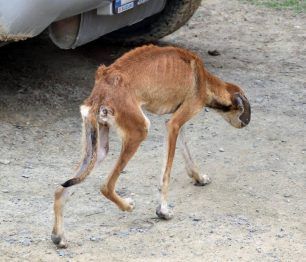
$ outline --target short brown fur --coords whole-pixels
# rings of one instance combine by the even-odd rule
[[[76,176],[63,184],[56,190],[54,207],[55,215],[55,222],[52,235],[52,241],[60,247],[66,247],[63,229],[62,210],[67,193],[68,187],[83,181],[93,168],[97,160],[102,161],[108,153],[108,129],[113,126],[118,130],[122,138],[122,148],[118,161],[101,189],[102,194],[113,202],[123,211],[131,211],[134,206],[130,199],[122,199],[115,191],[115,184],[121,172],[137,150],[141,142],[146,138],[150,124],[142,109],[158,115],[173,113],[171,119],[166,123],[168,134],[166,161],[161,180],[161,200],[156,212],[160,218],[170,219],[172,214],[167,205],[168,191],[170,174],[174,156],[177,138],[181,143],[187,172],[197,185],[209,184],[210,180],[207,176],[201,176],[197,167],[193,162],[181,127],[205,106],[215,109],[230,123],[237,128],[243,127],[250,122],[250,107],[243,91],[237,86],[223,81],[209,73],[198,56],[187,50],[175,47],[161,47],[149,45],[132,50],[121,57],[108,67],[100,66],[97,71],[94,87],[91,94],[85,101],[81,109],[84,128],[84,156]]]

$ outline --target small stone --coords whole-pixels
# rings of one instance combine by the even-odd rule
[[[286,235],[282,233],[278,233],[277,235],[276,233],[276,237],[280,238],[284,238],[285,236]]]
[[[210,110],[207,108],[205,108],[205,112],[209,112]]]
[[[256,103],[262,103],[264,101],[264,97],[258,97],[255,99]]]
[[[222,147],[220,148],[219,149],[220,152],[224,152],[225,151]]]
[[[261,80],[255,80],[254,83],[258,85],[262,85],[263,83],[263,81]]]
[[[25,167],[23,168],[28,169],[33,169],[33,167],[31,163],[26,163]]]
[[[58,252],[57,252],[59,256],[62,256],[60,257],[65,256],[65,251],[63,250],[58,250]]]
[[[25,178],[29,178],[29,175],[25,174],[23,174],[22,177]]]
[[[286,199],[287,198],[292,197],[292,194],[286,193],[283,195]]]
[[[30,246],[32,241],[33,240],[28,239],[24,239],[20,241],[23,246]]]
[[[221,53],[217,50],[209,50],[208,53],[209,55],[214,56],[219,56],[220,54]]]
[[[12,244],[16,243],[16,240],[14,239],[4,239],[4,241],[11,245]]]
[[[6,165],[10,164],[11,161],[6,159],[0,159],[0,164]]]
[[[6,189],[2,190],[3,193],[9,193],[10,191]]]
[[[97,238],[93,237],[90,237],[90,241],[97,241]]]
[[[129,231],[122,231],[117,233],[118,236],[121,237],[128,237],[129,236],[129,232],[134,232],[133,228],[130,228]]]
[[[255,228],[252,228],[248,230],[250,231],[248,232],[253,233],[257,231]]]

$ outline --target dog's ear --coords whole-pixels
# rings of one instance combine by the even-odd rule
[[[97,80],[101,78],[104,74],[105,72],[106,66],[102,64],[103,65],[100,65],[98,69],[96,71],[95,79]]]
[[[239,118],[243,123],[247,125],[250,121],[251,117],[251,111],[250,104],[247,98],[243,95],[239,93],[235,93],[232,97],[232,102],[234,106],[235,107],[240,110],[241,114],[239,117]]]

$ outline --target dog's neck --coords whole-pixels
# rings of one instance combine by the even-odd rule
[[[217,77],[206,71],[205,73],[206,75],[205,92],[206,90],[206,106],[214,108],[223,108],[227,107],[231,105],[231,97],[229,93],[226,88],[227,85],[228,84]]]

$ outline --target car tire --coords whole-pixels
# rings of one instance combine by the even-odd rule
[[[115,31],[103,36],[102,40],[108,42],[132,45],[153,42],[165,36],[170,34],[178,29],[182,26],[189,20],[200,5],[202,0],[167,0],[164,9],[159,13],[151,17],[145,19],[133,25]]]

